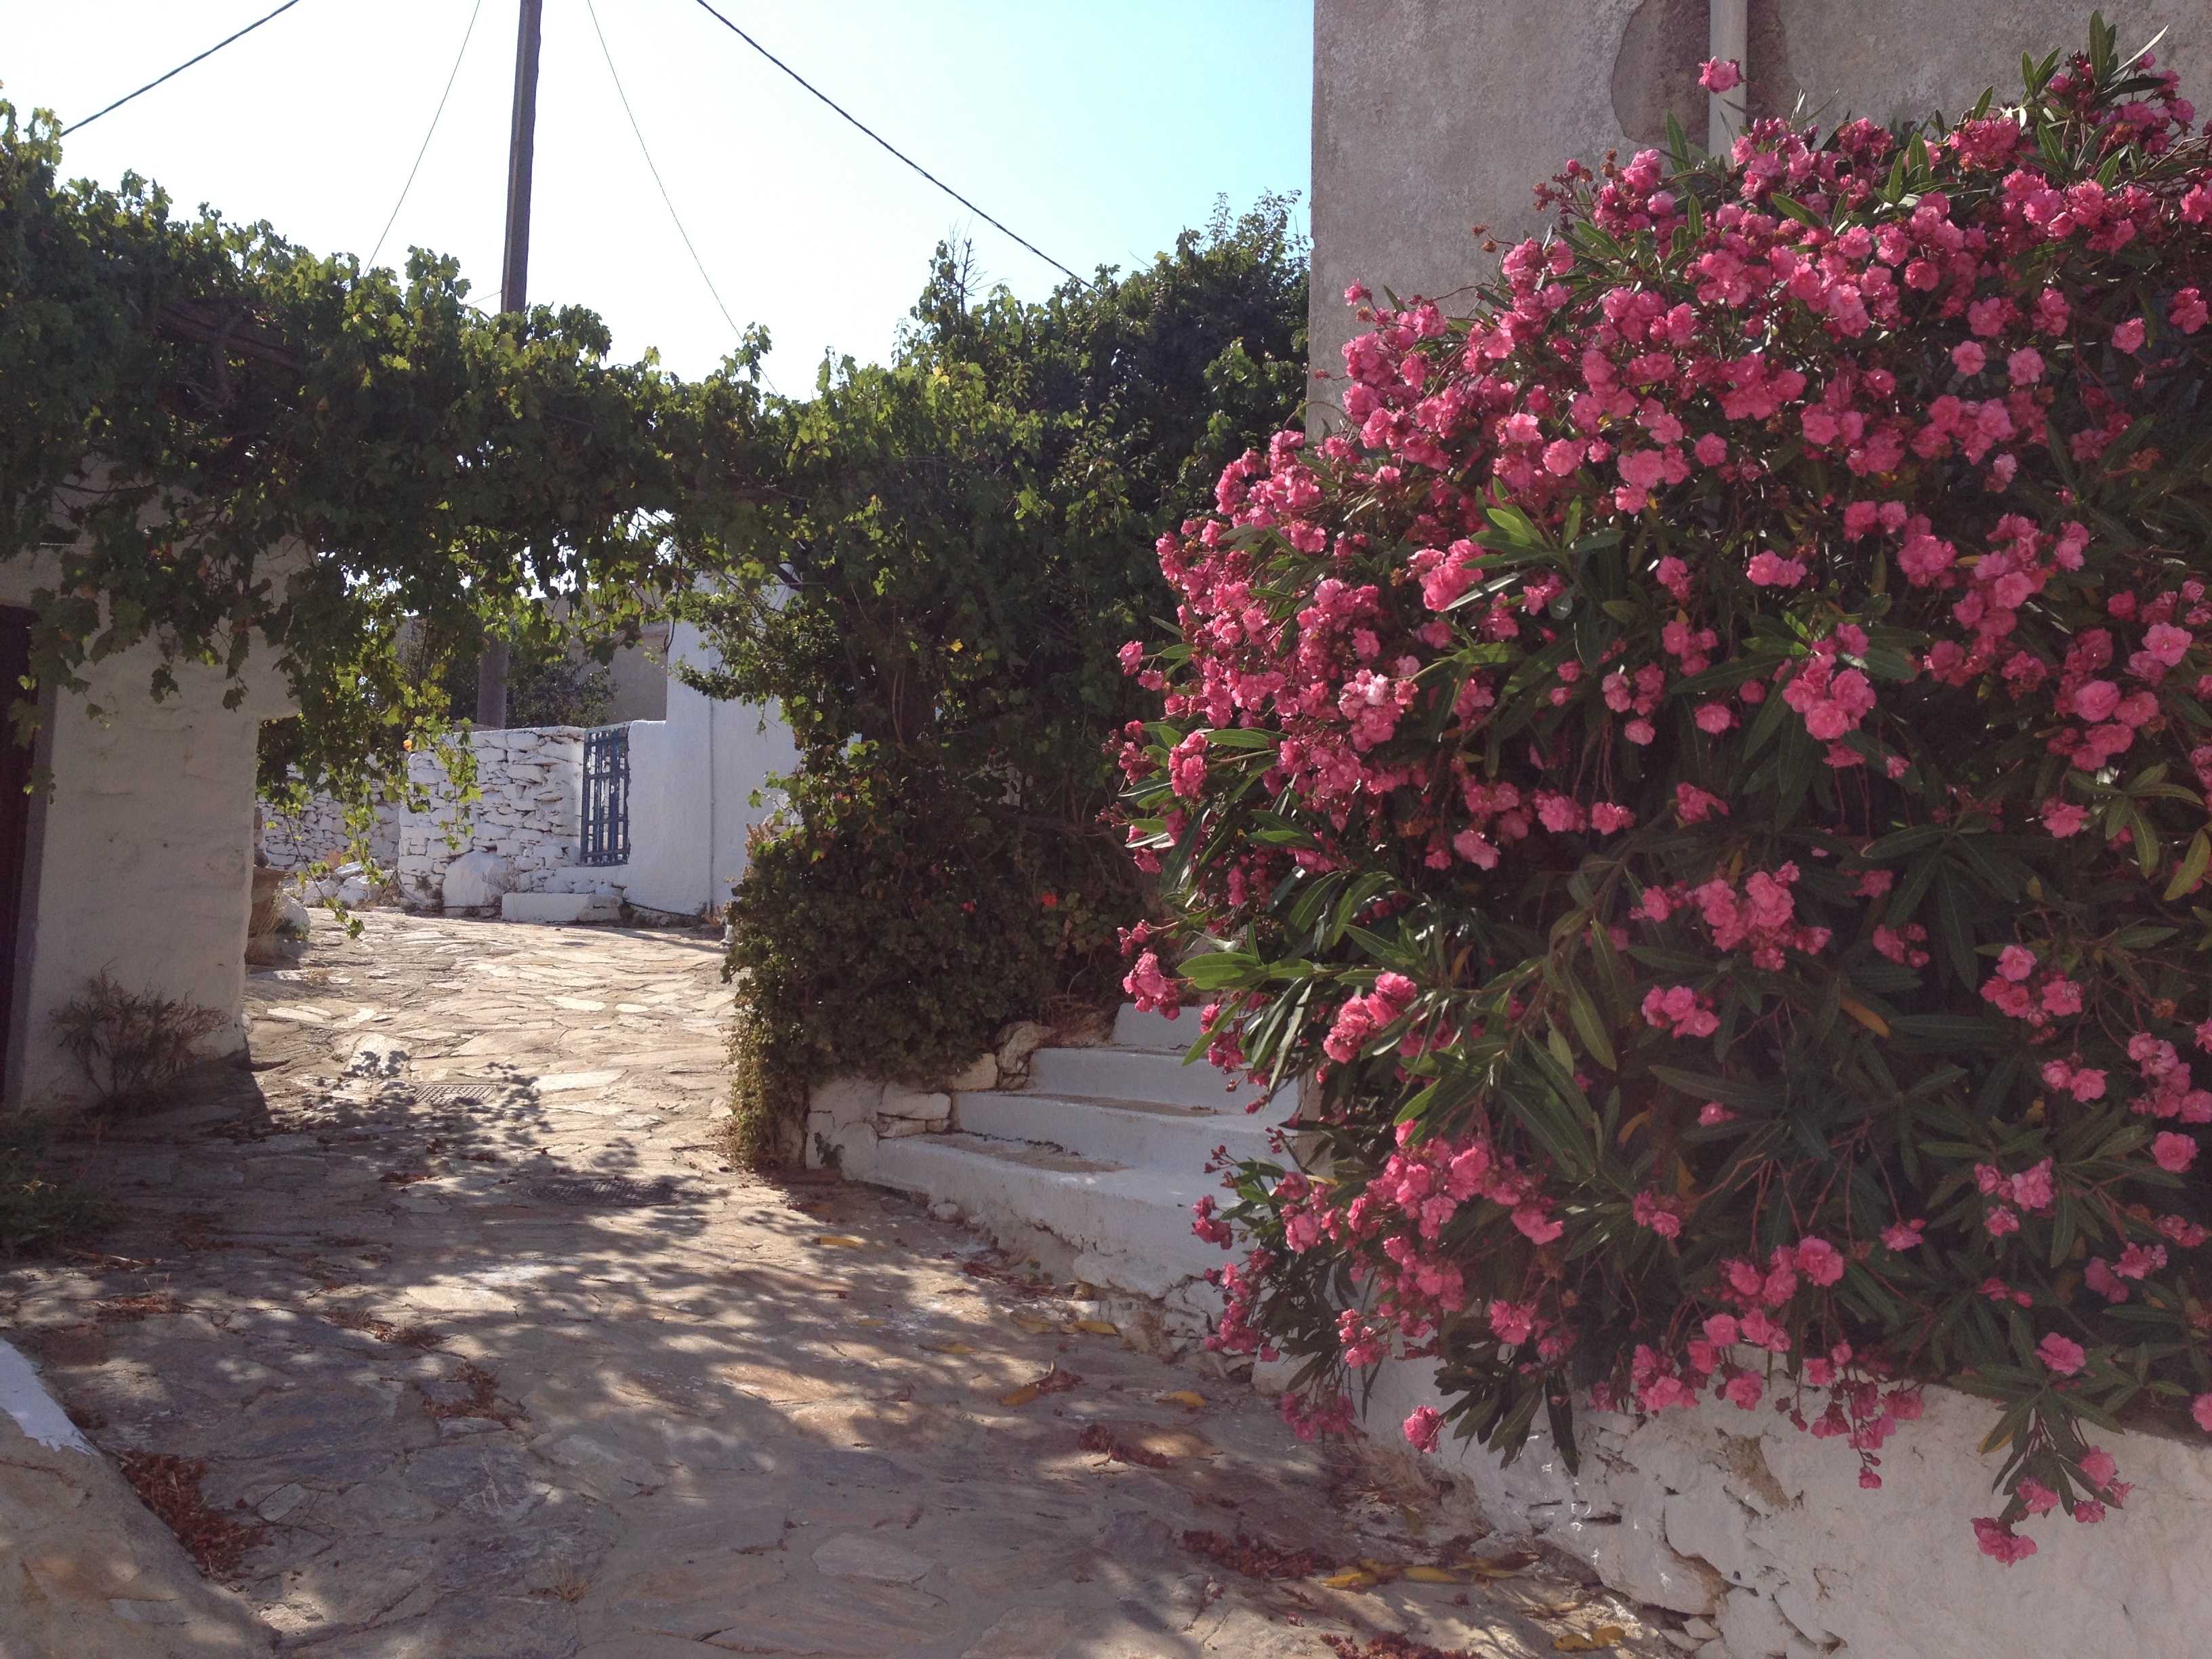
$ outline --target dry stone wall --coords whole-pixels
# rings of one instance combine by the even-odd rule
[[[571,867],[579,848],[584,729],[547,726],[470,733],[481,799],[464,808],[457,801],[445,768],[433,752],[410,757],[410,781],[429,793],[433,805],[420,812],[393,803],[382,809],[370,840],[376,861],[396,872],[402,896],[410,904],[440,905],[446,868],[454,859],[474,850],[495,854],[514,869],[512,891],[548,891],[556,872]],[[347,854],[342,807],[320,796],[296,817],[271,813],[263,833],[263,847],[272,865],[289,870]]]

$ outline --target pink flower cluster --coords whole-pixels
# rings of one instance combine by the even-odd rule
[[[1347,1369],[1435,1354],[1477,1395],[1557,1369],[1601,1307],[1644,1319],[1597,1395],[1656,1411],[1715,1395],[1747,1410],[1771,1400],[1814,1435],[1846,1441],[1874,1486],[1881,1447],[1922,1405],[1898,1372],[1928,1363],[1928,1322],[1962,1296],[2035,1321],[2038,1409],[2057,1413],[2140,1334],[2106,1322],[2115,1303],[2178,1304],[2203,1243],[2201,1135],[2212,1106],[2177,1045],[2203,1010],[2179,927],[2212,823],[2212,613],[2197,554],[2121,520],[2196,439],[2172,393],[2212,367],[2212,155],[2166,76],[2119,97],[2079,58],[2038,95],[2076,148],[2049,150],[2000,108],[1929,136],[1894,195],[1895,139],[1864,121],[1828,137],[1758,119],[1715,177],[1670,178],[1656,153],[1565,171],[1547,200],[1609,237],[1521,241],[1464,316],[1352,292],[1367,330],[1345,347],[1337,430],[1281,435],[1223,471],[1216,507],[1158,544],[1188,656],[1124,652],[1127,672],[1158,677],[1170,735],[1133,726],[1120,751],[1140,862],[1198,831],[1249,826],[1175,896],[1280,972],[1223,997],[1209,1036],[1241,1029],[1316,1073],[1329,1175],[1242,1171],[1240,1211],[1200,1206],[1194,1230],[1226,1246],[1245,1222],[1271,1246],[1223,1274],[1222,1348],[1261,1352],[1262,1308]],[[2014,1528],[2073,1481],[2091,1520],[2124,1489],[2037,1452],[2003,1516],[1976,1522],[1983,1549],[2005,1561],[2034,1552]],[[1896,1097],[1989,1115],[1980,1161],[1905,1105],[1824,1119],[1820,1087],[1889,1068]],[[2121,1079],[2143,1144],[2093,1158],[2067,1136],[2110,1111]],[[1298,892],[1352,893],[1354,930],[1282,927]],[[2064,1199],[2094,1245],[2075,1264],[2045,1261]],[[1127,981],[1145,1006],[1170,1006],[1175,988],[1148,951]],[[1339,1263],[1357,1295],[1321,1324],[1310,1287]],[[1425,1407],[1403,1424],[1409,1443],[1433,1447],[1444,1417]],[[1706,1071],[1789,1106],[1754,1113]],[[1971,1363],[2016,1376],[2006,1346]]]

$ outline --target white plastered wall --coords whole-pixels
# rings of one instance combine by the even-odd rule
[[[52,1015],[103,969],[130,992],[152,991],[217,1010],[226,1023],[202,1045],[209,1054],[236,1054],[245,1047],[243,957],[251,896],[258,737],[261,720],[289,713],[281,678],[264,655],[248,665],[246,702],[235,710],[222,707],[230,682],[216,670],[179,665],[178,693],[157,703],[149,685],[159,653],[145,644],[82,670],[88,694],[46,693],[38,758],[52,770],[52,789],[32,802],[5,1099],[47,1110],[82,1099],[85,1079],[52,1037]],[[28,607],[33,588],[54,579],[50,559],[0,563],[0,603]]]
[[[721,908],[747,865],[747,831],[774,810],[769,778],[793,769],[798,757],[788,728],[776,708],[713,701],[671,676],[665,720],[633,722],[630,726],[630,861],[609,873],[630,903],[678,915]],[[714,658],[694,627],[679,623],[673,630],[669,650],[676,664],[710,665]]]

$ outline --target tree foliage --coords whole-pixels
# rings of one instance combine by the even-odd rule
[[[1219,465],[1299,408],[1304,384],[1304,272],[1285,201],[1269,199],[1238,220],[1225,212],[1138,271],[1067,284],[1035,306],[999,290],[978,295],[966,256],[945,247],[892,363],[825,363],[811,399],[768,398],[728,465],[775,486],[685,524],[720,574],[689,607],[723,665],[694,679],[714,696],[781,703],[802,750],[787,811],[760,846],[737,898],[734,953],[760,1024],[799,1073],[848,1067],[916,1079],[939,1077],[974,1055],[1003,1020],[1029,1015],[1053,991],[1107,992],[1115,929],[1140,915],[1143,895],[1097,819],[1113,795],[1103,742],[1145,707],[1115,669],[1115,650],[1167,607],[1151,544],[1202,502]]]
[[[404,276],[297,248],[264,224],[231,224],[209,210],[179,221],[162,191],[132,174],[115,191],[62,180],[56,122],[0,104],[0,375],[10,404],[0,429],[0,558],[51,554],[39,587],[32,671],[41,682],[82,691],[84,665],[150,640],[159,653],[149,690],[167,696],[179,665],[200,664],[231,678],[234,704],[256,653],[282,673],[301,717],[272,731],[264,762],[273,776],[362,781],[392,769],[410,729],[439,714],[422,680],[400,672],[398,633],[409,620],[434,653],[472,655],[487,626],[535,640],[568,626],[619,634],[670,577],[665,524],[683,506],[708,429],[744,415],[751,386],[740,371],[689,387],[647,362],[611,364],[605,326],[580,307],[491,316],[473,307],[455,262],[416,251]]]

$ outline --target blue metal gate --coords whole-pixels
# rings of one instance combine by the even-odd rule
[[[630,775],[627,725],[594,730],[586,734],[582,790],[582,842],[578,860],[583,866],[626,865],[629,856],[629,788]]]

